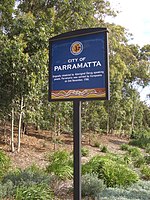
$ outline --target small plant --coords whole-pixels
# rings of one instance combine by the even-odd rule
[[[149,165],[150,163],[150,155],[147,155],[144,157],[147,164]]]
[[[145,149],[150,142],[150,137],[149,139],[145,138],[140,138],[132,140],[128,143],[131,145],[136,146],[140,148],[144,148]]]
[[[147,144],[146,149],[146,153],[149,153],[150,155],[150,144]]]
[[[29,186],[35,184],[50,184],[52,182],[53,178],[53,177],[45,173],[40,169],[34,166],[29,168],[28,168],[24,170],[19,170],[12,172],[11,172],[3,178],[2,183],[4,184],[10,181],[12,182],[14,187],[22,186]]]
[[[98,148],[102,145],[97,141],[94,141],[94,142],[93,146]]]
[[[142,156],[138,157],[134,162],[133,161],[134,167],[139,168],[146,163],[146,161],[144,157]]]
[[[0,183],[0,198],[1,200],[4,199],[11,199],[12,195],[13,197],[14,191],[14,187],[12,182],[10,181],[8,181],[8,182],[4,184]]]
[[[126,154],[124,157],[124,161],[126,165],[127,163],[127,165],[131,163],[131,157],[130,156]]]
[[[1,180],[3,176],[7,173],[10,166],[10,159],[6,156],[4,152],[0,150],[0,178]]]
[[[82,197],[94,197],[92,198],[96,197],[97,194],[102,192],[104,190],[105,186],[103,182],[103,180],[99,179],[98,178],[96,174],[85,174],[87,175],[83,175],[82,178],[81,184],[82,192]]]
[[[97,174],[99,179],[103,179],[105,184],[108,186],[106,187],[114,187],[118,186],[121,187],[121,186],[126,187],[138,181],[139,179],[138,175],[133,171],[130,169],[125,165],[121,164],[106,157],[96,156],[95,156],[87,163],[82,166],[82,172],[83,174],[90,173],[95,173]]]
[[[85,148],[81,148],[81,155],[84,156],[88,156],[89,154],[89,149]]]
[[[135,184],[134,183],[131,187],[125,188],[107,188],[101,193],[97,195],[97,200],[149,200],[150,194],[149,187],[150,189],[150,181],[140,181]]]
[[[130,147],[128,151],[129,155],[134,158],[139,157],[143,156],[142,155],[140,149],[136,147]]]
[[[52,197],[52,193],[50,190],[50,185],[53,182],[54,178],[48,174],[47,174],[40,169],[34,165],[24,170],[17,170],[13,172],[9,172],[6,176],[3,177],[0,187],[0,200],[3,196],[2,200],[5,196],[6,199],[12,199],[12,197],[15,197],[16,200],[20,200],[27,199],[25,200],[32,199],[40,199],[38,200],[53,199],[48,197]],[[2,189],[2,196],[1,194],[1,187]],[[42,195],[39,197],[40,193]]]
[[[15,197],[16,200],[37,200],[35,199],[40,200],[52,200],[53,198],[53,194],[51,190],[49,189],[48,185],[41,184],[39,185],[34,185],[27,187],[25,186],[17,187]]]
[[[121,146],[121,150],[126,151],[128,151],[130,148],[131,147],[127,144],[122,144]]]
[[[51,173],[57,176],[62,179],[67,179],[67,178],[69,179],[73,177],[73,166],[72,168],[73,164],[72,159],[70,157],[69,153],[65,151],[59,151],[55,152],[56,153],[50,155],[49,158],[49,164],[46,169],[47,172],[50,173]]]
[[[146,180],[150,180],[150,167],[147,165],[145,165],[141,168],[142,178]]]
[[[108,150],[106,146],[102,146],[101,148],[101,152],[106,153],[108,152]]]

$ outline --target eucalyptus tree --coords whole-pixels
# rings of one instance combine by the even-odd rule
[[[106,15],[114,15],[114,11],[111,11],[109,2],[101,0],[91,0],[87,1],[83,0],[77,1],[79,0],[70,1],[72,0],[59,1],[61,0],[51,1],[38,1],[34,0],[30,1],[25,0],[21,0],[18,7],[19,11],[27,14],[32,13],[36,24],[46,31],[47,35],[46,34],[47,39],[53,36],[67,31],[71,31],[76,29],[100,26],[104,25],[104,20]],[[55,131],[59,129],[64,130],[65,128],[64,123],[67,119],[69,125],[71,125],[71,113],[68,109],[70,110],[70,103],[53,103],[50,107],[51,112],[50,122],[54,123]],[[43,47],[39,45],[41,45],[43,40],[41,37],[39,42],[38,34],[36,34],[35,44],[33,44],[33,39],[31,45],[29,43],[29,47],[27,47],[27,52],[34,52],[33,45],[37,44],[38,49]],[[49,117],[49,109],[42,108],[44,109],[44,118],[46,118],[46,110]],[[28,32],[28,38],[32,37]],[[47,47],[46,43],[43,43],[43,46]],[[34,109],[39,110],[38,107]],[[44,103],[45,107],[48,107]],[[64,110],[66,113],[64,116]],[[69,115],[67,114],[69,111]],[[47,42],[46,40],[43,41]],[[55,110],[55,115],[54,113]],[[40,115],[42,118],[41,114]]]
[[[108,123],[108,131],[117,129],[121,130],[125,130],[131,133],[135,123],[138,125],[135,120],[135,116],[137,116],[140,105],[140,98],[138,92],[134,88],[135,84],[144,87],[148,84],[149,80],[148,66],[149,64],[147,60],[143,59],[142,52],[138,45],[129,45],[128,42],[130,36],[124,27],[118,26],[113,24],[109,26],[109,36],[110,56],[109,54],[110,62],[110,82],[111,100],[105,103],[108,114],[109,112]]]

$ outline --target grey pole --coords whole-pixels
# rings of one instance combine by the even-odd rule
[[[77,100],[74,100],[73,103],[73,125],[74,143],[74,200],[81,200],[81,101]]]

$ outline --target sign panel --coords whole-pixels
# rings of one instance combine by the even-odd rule
[[[95,28],[97,29],[87,29],[75,31],[60,35],[50,39],[50,57],[49,70],[50,74],[49,79],[49,90],[50,88],[49,97],[50,101],[62,100],[87,99],[109,99],[108,82],[108,63],[107,54],[108,56],[107,47],[107,29]]]

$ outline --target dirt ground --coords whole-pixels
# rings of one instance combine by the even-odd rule
[[[10,144],[10,130],[8,127],[7,132],[7,136],[5,139],[2,132],[2,129],[0,129],[0,149],[4,150],[11,159],[13,168],[19,168],[23,169],[30,166],[34,164],[42,168],[45,168],[48,162],[48,155],[53,152],[57,150],[61,150],[65,149],[69,152],[73,152],[73,135],[69,133],[62,134],[59,136],[54,136],[54,133],[47,131],[37,131],[33,129],[30,129],[28,135],[23,135],[21,139],[21,149],[19,153],[17,152],[16,148],[17,144],[17,132],[15,135],[15,149],[16,151],[13,153],[11,152],[9,142]],[[89,151],[89,157],[82,157],[82,162],[85,162],[89,159],[94,155],[99,154],[104,154],[100,152],[100,148],[94,147],[96,142],[100,144],[100,146],[106,146],[110,152],[120,154],[118,153],[122,154],[122,151],[120,149],[120,145],[124,143],[128,143],[128,139],[126,138],[121,138],[117,136],[112,135],[108,135],[96,134],[92,135],[87,133],[82,135],[82,147],[86,147]]]

